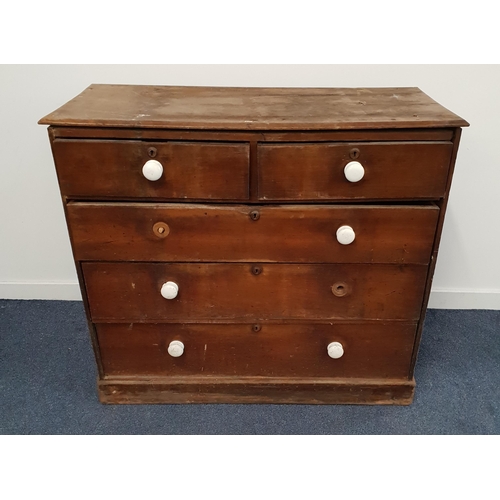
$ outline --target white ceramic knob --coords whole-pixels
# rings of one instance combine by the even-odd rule
[[[184,344],[180,341],[175,340],[169,343],[168,352],[172,357],[181,357],[184,351]]]
[[[344,174],[347,180],[354,183],[360,181],[364,176],[365,170],[361,163],[356,161],[351,161],[345,166],[344,170]]]
[[[343,356],[344,352],[344,350],[342,344],[338,342],[333,342],[328,345],[327,350],[329,356],[334,359],[337,359]]]
[[[177,297],[179,288],[177,284],[175,282],[169,281],[162,285],[161,291],[161,295],[166,299],[173,299]]]
[[[352,243],[355,239],[355,233],[351,226],[344,225],[344,226],[339,227],[336,233],[336,236],[339,243],[343,245],[348,245]]]
[[[145,178],[151,181],[157,181],[162,176],[163,172],[163,167],[159,161],[155,160],[149,160],[143,165],[142,172]]]

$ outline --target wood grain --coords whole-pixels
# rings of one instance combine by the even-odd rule
[[[416,335],[414,348],[409,373],[413,376],[423,330],[424,329],[426,312],[431,291],[435,268],[437,261],[440,242],[445,219],[445,215],[450,193],[454,170],[455,170],[456,159],[458,152],[462,130],[458,128],[455,131],[453,141],[453,150],[447,182],[446,190],[444,198],[439,202],[440,212],[434,241],[432,247],[431,261],[428,267],[428,274],[426,280],[426,287],[425,287],[421,313]]]
[[[401,378],[408,376],[408,364],[412,353],[416,324],[400,322],[378,322],[351,324],[282,325],[276,324],[262,325],[259,331],[253,331],[253,324],[100,324],[96,326],[106,376],[150,376],[213,375],[314,377]],[[183,355],[177,358],[170,356],[166,350],[172,340],[181,341],[185,347]],[[344,349],[344,355],[338,359],[329,358],[326,347],[332,342],[340,342]]]
[[[75,261],[98,367],[99,400],[112,404],[209,403],[411,404],[415,385],[413,375],[461,131],[468,123],[415,88],[339,89],[172,87],[125,85],[95,85],[38,122],[47,125]],[[356,147],[366,175],[359,183],[349,183],[342,172]],[[146,181],[141,168],[151,157],[161,162],[165,171],[159,181]],[[357,235],[353,244],[341,247],[334,236],[339,225],[351,225]],[[159,294],[163,283],[170,280],[179,284],[179,296],[168,301]],[[186,345],[183,356],[173,359],[166,351],[171,340],[181,340]],[[330,341],[342,342],[344,357],[333,361],[325,350]]]
[[[175,199],[218,199],[227,200],[236,199],[247,200],[249,195],[249,144],[240,143],[163,142],[71,140],[55,139],[52,145],[62,196],[72,197],[76,196],[92,198],[106,197],[118,199],[126,197],[166,198]],[[150,158],[158,161],[163,165],[163,175],[158,181],[149,181],[142,175],[142,167]],[[156,148],[158,154],[151,158],[147,151],[152,147]]]
[[[136,261],[227,262],[299,262],[428,264],[439,210],[435,205],[415,206],[331,206],[325,205],[289,206],[221,206],[194,204],[108,203],[74,203],[68,203],[67,209],[74,250],[78,260]],[[356,240],[350,245],[340,245],[336,238],[336,230],[343,225],[350,225],[356,233]],[[167,236],[159,235],[153,230],[154,224],[167,223],[169,230]],[[258,211],[259,218],[256,222],[250,218],[251,211]]]
[[[290,144],[259,144],[259,199],[263,201],[270,200],[326,200],[347,199],[351,200],[404,198],[411,199],[439,199],[444,195],[453,144],[449,142],[431,142],[389,143],[358,143],[340,144],[336,143]],[[358,160],[365,168],[365,176],[358,182],[349,182],[344,175],[344,167],[352,160],[348,154],[354,147],[360,151]]]
[[[57,110],[41,119],[38,123],[58,126],[201,129],[236,130],[313,130],[445,127],[468,126],[467,122],[437,103],[417,88],[254,88],[152,86],[130,85],[102,85],[94,84]]]
[[[200,321],[207,319],[229,319],[247,321],[273,319],[417,319],[419,316],[427,268],[421,265],[346,264],[259,264],[260,274],[254,274],[255,265],[249,264],[163,264],[84,262],[82,266],[93,322],[177,322]],[[180,293],[174,300],[166,300],[160,295],[161,285],[170,280],[178,284]],[[347,293],[343,298],[332,294],[332,285],[343,282]]]
[[[88,127],[49,127],[55,138],[98,139],[129,139],[153,141],[159,140],[166,141],[208,141],[241,142],[263,141],[276,142],[325,142],[340,141],[349,142],[358,141],[362,142],[375,141],[451,141],[453,137],[453,129],[442,128],[430,129],[401,129],[310,131],[248,131],[192,130],[138,128]]]
[[[389,405],[409,405],[413,400],[415,381],[404,379],[326,379],[278,377],[200,377],[184,376],[146,379],[137,377],[130,379],[114,377],[98,381],[100,402],[107,404],[165,404],[210,403],[333,404],[366,404]]]

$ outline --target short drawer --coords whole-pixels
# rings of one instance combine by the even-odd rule
[[[94,140],[70,140],[58,139],[53,142],[53,152],[62,194],[70,198],[147,198],[154,199],[247,200],[249,193],[249,146],[245,143],[175,142],[114,141]],[[143,166],[150,160],[158,161],[163,171],[157,180],[148,180],[143,173]]]
[[[425,265],[354,264],[168,264],[84,262],[82,266],[93,322],[152,322],[156,321],[183,322],[225,319],[251,321],[262,319],[417,319],[420,313],[427,270]],[[179,288],[171,298],[164,298],[163,292],[173,293],[173,283]]]
[[[449,142],[386,142],[382,143],[348,143],[259,144],[258,149],[258,158],[259,200],[318,200],[369,199],[373,200],[406,199],[439,199],[444,195],[453,145]],[[362,169],[363,177],[355,183],[346,179],[345,168],[352,161],[360,162]]]
[[[429,263],[439,210],[437,206],[276,206],[272,207],[163,204],[91,203],[69,203],[67,209],[75,256],[79,260],[142,261],[239,261],[312,262]],[[346,224],[353,230],[354,240],[349,244],[340,244],[336,233]]]
[[[414,323],[394,322],[374,322],[354,324],[266,324],[262,325],[240,324],[114,324],[98,324],[96,327],[105,376],[153,376],[212,375],[318,377],[401,378],[408,377],[416,327]],[[177,345],[174,354],[181,355],[175,358],[168,353],[172,341]],[[333,343],[337,343],[331,352],[340,358],[331,358],[326,348]]]

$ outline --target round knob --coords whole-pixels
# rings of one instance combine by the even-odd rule
[[[163,172],[163,168],[160,162],[156,160],[149,160],[143,165],[142,172],[145,178],[151,181],[157,181],[162,176]]]
[[[172,357],[181,357],[184,351],[184,344],[180,341],[175,340],[169,343],[168,352]]]
[[[177,297],[179,288],[177,284],[175,282],[169,281],[162,285],[161,291],[161,295],[166,299],[173,299]]]
[[[355,233],[351,226],[344,225],[337,229],[336,236],[339,243],[343,245],[348,245],[352,243],[355,239]]]
[[[344,352],[344,350],[342,344],[338,342],[333,342],[328,345],[327,350],[329,356],[334,359],[337,359],[343,356]]]
[[[344,174],[347,180],[351,182],[357,182],[361,180],[364,176],[365,170],[361,163],[357,161],[351,161],[345,166],[344,170]]]

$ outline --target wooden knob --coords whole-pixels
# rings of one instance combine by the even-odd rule
[[[168,235],[170,231],[169,225],[163,222],[158,222],[153,225],[153,233],[159,238],[166,238]]]
[[[344,350],[342,344],[338,342],[333,342],[328,345],[327,350],[329,356],[334,359],[337,359],[343,356],[344,352]]]
[[[175,340],[169,343],[168,352],[172,357],[181,357],[184,351],[184,344],[180,341]]]
[[[179,287],[178,286],[175,282],[169,281],[162,285],[161,291],[161,295],[166,299],[170,300],[176,298],[178,294]]]
[[[159,161],[155,160],[148,160],[144,165],[142,169],[143,176],[147,179],[151,181],[156,181],[162,177],[163,171],[163,167]]]
[[[337,240],[340,244],[344,245],[348,245],[352,243],[355,239],[355,233],[351,226],[344,225],[344,226],[339,227],[336,233]]]
[[[344,174],[346,178],[349,182],[354,182],[352,183],[359,182],[364,176],[365,170],[361,163],[357,161],[351,161],[345,166],[344,170]]]

